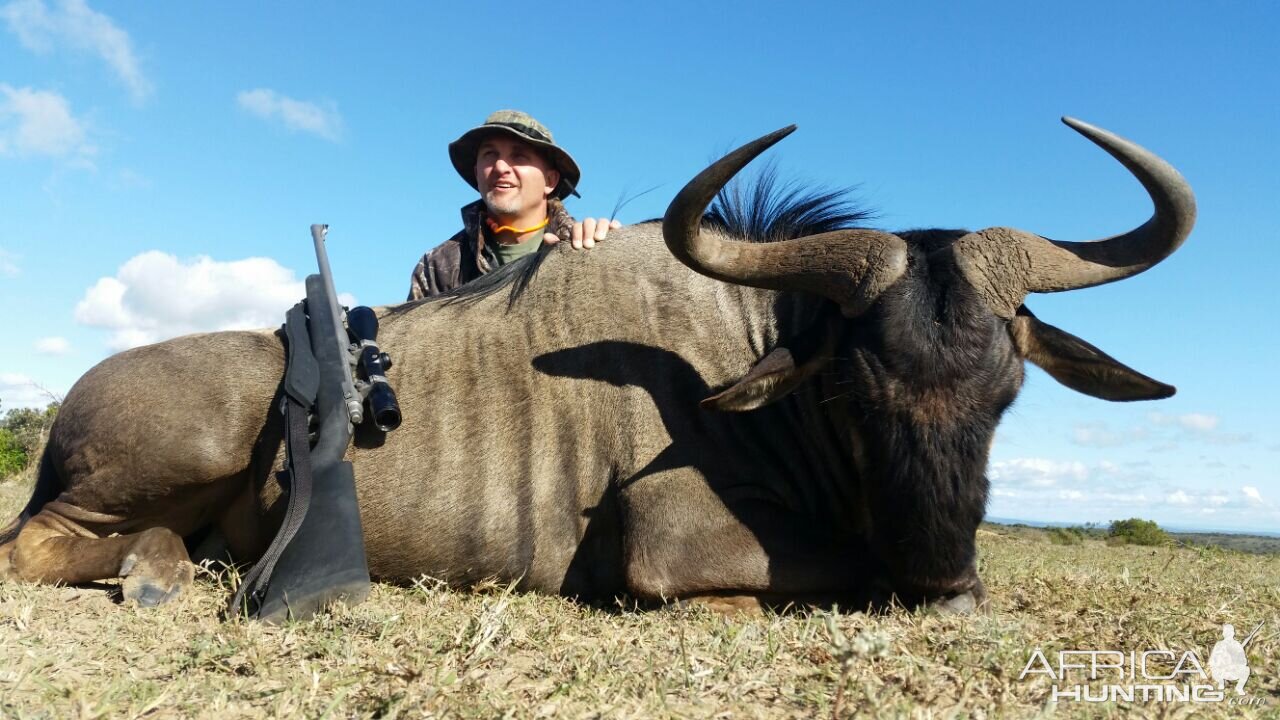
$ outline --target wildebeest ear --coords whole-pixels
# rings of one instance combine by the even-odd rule
[[[1130,401],[1168,398],[1176,392],[1176,388],[1148,377],[1126,366],[1080,338],[1038,320],[1025,306],[1020,306],[1009,326],[1014,345],[1022,357],[1038,366],[1063,385],[1082,393],[1110,401]]]
[[[831,359],[836,341],[844,327],[843,318],[836,312],[816,322],[805,331],[789,339],[786,347],[777,347],[760,360],[740,379],[726,389],[701,401],[700,405],[704,409],[739,412],[757,409],[785,397]]]
[[[790,350],[779,346],[763,358],[744,376],[730,387],[701,401],[700,405],[705,409],[742,412],[757,409],[783,397],[800,384],[808,375],[803,368],[797,366]]]

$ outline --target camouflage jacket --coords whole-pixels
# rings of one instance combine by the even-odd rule
[[[481,199],[461,208],[463,230],[428,252],[420,259],[413,271],[408,299],[411,301],[443,294],[479,277],[498,267],[489,232],[485,226],[485,205]],[[546,231],[554,233],[563,241],[570,241],[574,219],[570,216],[559,199],[548,199],[548,212],[550,219]]]

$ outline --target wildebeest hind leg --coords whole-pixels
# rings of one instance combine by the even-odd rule
[[[8,573],[11,577],[32,582],[76,584],[119,577],[123,578],[122,592],[125,600],[135,600],[142,606],[155,606],[170,600],[193,582],[194,571],[181,537],[168,528],[154,527],[132,534],[100,537],[75,520],[58,511],[64,503],[52,503],[29,520],[13,543]]]

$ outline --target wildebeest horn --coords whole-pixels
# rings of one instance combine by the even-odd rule
[[[957,263],[971,285],[980,292],[994,313],[1011,319],[1029,292],[1055,292],[1093,286],[1123,279],[1147,270],[1175,251],[1189,235],[1196,217],[1195,197],[1186,181],[1173,167],[1149,151],[1108,131],[1066,116],[1061,120],[1112,155],[1142,183],[1156,207],[1149,221],[1128,233],[1090,242],[1055,241],[1012,228],[991,228],[964,236],[953,245]]]
[[[726,183],[755,157],[795,130],[794,124],[750,142],[717,161],[690,181],[669,205],[663,221],[664,238],[671,252],[682,262],[699,273],[726,282],[768,289],[807,291],[839,302],[846,317],[860,314],[906,269],[906,242],[892,234],[869,230],[844,230],[771,243],[756,243],[732,240],[700,233],[701,217],[711,201]]]

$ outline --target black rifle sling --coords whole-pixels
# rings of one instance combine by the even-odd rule
[[[267,550],[244,578],[228,607],[233,616],[246,610],[242,604],[247,593],[256,606],[265,592],[277,562],[301,526],[309,508],[313,483],[309,436],[309,412],[316,399],[319,383],[319,367],[312,351],[304,304],[299,302],[287,313],[285,327],[287,360],[285,376],[282,383],[285,394],[283,406],[286,428],[286,471],[280,475],[289,477],[287,507],[281,527]]]

